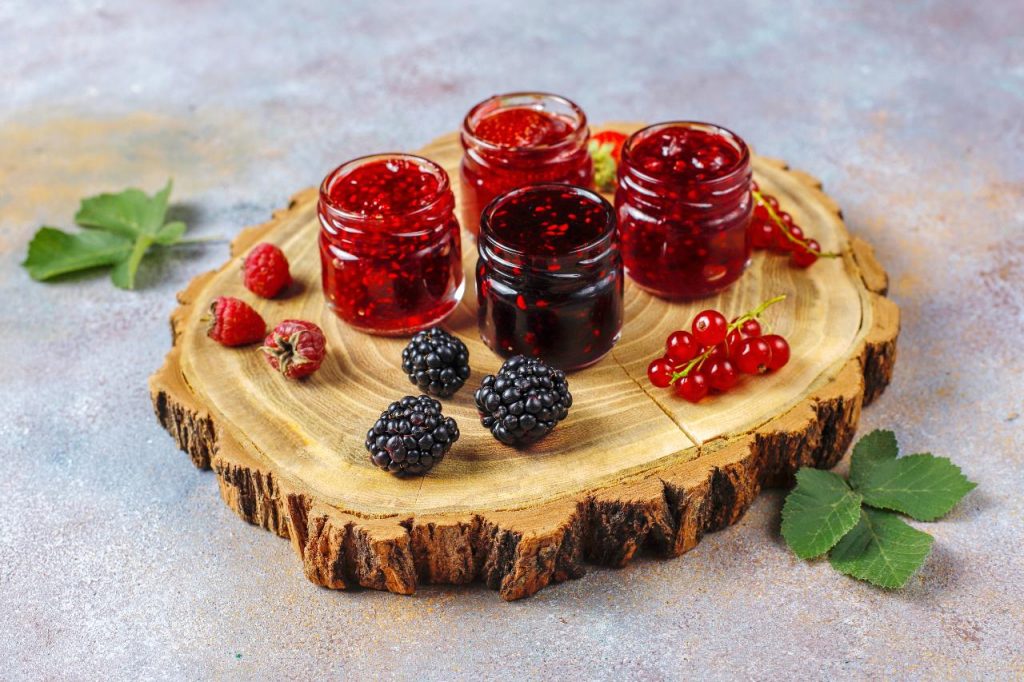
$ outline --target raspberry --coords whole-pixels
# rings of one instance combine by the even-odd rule
[[[244,285],[251,291],[259,296],[266,298],[272,298],[277,295],[292,282],[287,258],[277,246],[269,243],[260,243],[255,246],[246,257],[243,263]]]
[[[518,355],[506,360],[496,375],[486,375],[474,396],[483,426],[489,429],[496,439],[508,445],[524,445],[535,442],[548,434],[558,422],[566,418],[572,399],[564,372],[552,368],[539,360]]]
[[[266,324],[263,319],[250,305],[236,298],[223,296],[215,298],[209,308],[210,316],[202,319],[211,321],[206,334],[212,339],[225,346],[240,346],[255,343],[262,339],[266,331]]]
[[[415,334],[402,353],[402,368],[412,382],[425,392],[440,397],[449,397],[461,388],[470,374],[468,359],[468,350],[464,343],[437,326]]]
[[[266,355],[268,363],[288,379],[299,379],[311,375],[320,367],[325,355],[325,338],[321,329],[315,324],[300,320],[285,320],[277,325],[265,339],[261,349]]]
[[[440,402],[424,395],[418,397],[407,396],[389,405],[369,430],[364,444],[376,466],[399,477],[422,475],[443,459],[460,436],[459,428],[454,419],[443,417]]]

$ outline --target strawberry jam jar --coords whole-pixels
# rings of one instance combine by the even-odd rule
[[[482,209],[496,196],[507,191],[532,184],[561,183],[590,187],[593,181],[592,161],[587,149],[589,130],[584,112],[574,103],[560,96],[543,93],[513,93],[492,97],[474,106],[464,119],[460,139],[465,152],[461,163],[462,199],[460,214],[462,225],[473,234],[477,234]]]
[[[734,133],[715,125],[693,122],[673,122],[654,125],[632,134],[623,147],[615,200],[623,258],[627,274],[642,288],[658,296],[674,299],[700,298],[725,289],[741,276],[750,258],[751,248],[748,233],[753,207],[751,191],[752,174],[749,147]]]
[[[323,290],[329,307],[344,321],[363,332],[386,335],[402,335],[429,327],[447,316],[457,305],[464,291],[459,225],[454,214],[455,202],[447,173],[434,162],[417,156],[401,154],[383,154],[350,160],[330,173],[320,187],[318,212],[321,228],[319,239]]]
[[[609,352],[619,337],[623,319],[623,271],[612,206],[599,195],[587,189],[559,184],[524,187],[498,196],[484,210],[481,219],[476,276],[480,335],[490,348],[504,357],[519,354],[540,358],[559,369],[574,370],[596,362]]]

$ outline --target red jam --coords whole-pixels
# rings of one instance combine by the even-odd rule
[[[461,138],[465,153],[461,164],[462,196],[460,217],[463,226],[475,235],[478,231],[481,211],[496,196],[507,191],[532,184],[563,183],[590,187],[593,181],[593,167],[587,148],[589,131],[584,113],[577,105],[562,97],[541,93],[516,93],[492,97],[476,105],[467,115],[463,123]]]
[[[480,335],[491,349],[504,356],[519,354],[537,357],[560,369],[569,370],[590,365],[605,356],[619,338],[623,317],[623,267],[618,247],[613,207],[599,195],[589,190],[558,184],[525,187],[499,196],[483,210],[478,248],[479,256],[476,275]]]
[[[656,124],[635,133],[624,144],[615,199],[623,257],[627,274],[642,288],[665,298],[700,298],[722,290],[739,278],[749,261],[751,250],[748,229],[752,214],[750,153],[743,140],[728,130],[709,124],[690,122]]]
[[[335,169],[322,182],[318,207],[323,290],[329,306],[341,319],[360,330],[377,334],[396,335],[414,332],[437,323],[456,307],[464,290],[459,226],[454,214],[455,201],[446,172],[432,161],[412,155],[390,154],[358,158]]]

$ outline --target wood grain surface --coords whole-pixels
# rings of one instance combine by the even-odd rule
[[[443,406],[458,422],[463,436],[443,462],[422,479],[396,479],[373,467],[363,446],[365,431],[390,401],[414,391],[398,364],[406,340],[367,336],[349,328],[326,309],[320,288],[315,189],[304,190],[269,222],[243,231],[232,245],[234,258],[217,271],[197,277],[179,296],[181,305],[172,316],[174,346],[150,384],[158,418],[198,466],[216,470],[224,500],[245,519],[291,539],[311,581],[336,589],[358,585],[410,594],[420,582],[465,583],[481,579],[507,599],[528,596],[549,583],[582,576],[586,561],[621,567],[643,546],[673,557],[694,546],[702,534],[736,521],[763,485],[784,484],[799,465],[832,466],[849,444],[863,403],[876,397],[891,377],[899,325],[899,309],[884,296],[888,282],[869,245],[848,235],[837,208],[812,177],[769,159],[754,157],[755,178],[826,251],[842,251],[842,258],[820,261],[808,270],[790,268],[786,258],[758,252],[744,278],[722,295],[694,303],[668,303],[626,284],[626,322],[621,342],[604,361],[569,376],[574,402],[569,418],[544,440],[525,451],[502,446],[479,424],[471,394],[482,375],[496,371],[501,361],[478,339],[472,283],[475,248],[469,236],[462,237],[468,293],[445,325],[469,346],[473,374],[466,386]],[[709,306],[735,316],[782,292],[789,296],[765,315],[767,327],[788,337],[794,354],[783,372],[743,381],[737,389],[692,405],[650,385],[644,372],[672,330],[685,326],[696,312]],[[272,372],[256,349],[225,349],[209,340],[199,320],[213,296],[232,295],[251,302],[271,325],[287,317],[315,320],[327,333],[329,356],[309,382],[289,382]],[[241,286],[240,259],[256,241],[273,241],[288,255],[299,287],[282,300],[258,300]],[[419,150],[457,176],[461,149],[454,133]],[[639,124],[609,124],[629,132]]]

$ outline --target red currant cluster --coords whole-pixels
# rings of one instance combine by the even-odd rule
[[[790,263],[796,267],[807,268],[814,264],[820,257],[834,257],[839,254],[821,253],[821,246],[816,240],[805,237],[802,229],[794,223],[792,216],[779,208],[779,203],[775,197],[761,193],[755,181],[752,186],[752,193],[755,203],[750,229],[752,248],[790,254]]]
[[[722,313],[714,310],[706,310],[698,314],[691,323],[691,331],[675,331],[666,339],[666,355],[651,362],[647,369],[648,378],[655,387],[664,388],[674,384],[676,393],[688,401],[697,403],[711,391],[725,392],[735,386],[742,374],[756,375],[780,369],[790,360],[790,347],[781,335],[762,335],[762,328],[757,319],[770,305],[784,300],[786,296],[778,296],[763,303],[752,311],[729,322]]]

